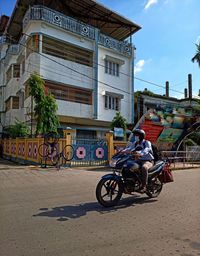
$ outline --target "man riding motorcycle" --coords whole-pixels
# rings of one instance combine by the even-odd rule
[[[145,192],[149,198],[155,198],[159,195],[162,190],[164,184],[173,181],[173,177],[169,168],[169,163],[168,159],[159,159],[154,146],[147,140],[145,140],[145,132],[140,129],[135,129],[132,133],[132,139],[131,137],[127,146],[124,150],[120,151],[114,155],[110,161],[110,166],[113,170],[113,173],[109,173],[102,176],[96,187],[96,197],[98,201],[102,206],[107,207],[115,206],[122,197],[123,193],[132,195],[136,192],[137,193],[141,193]]]
[[[148,179],[148,170],[153,166],[154,162],[153,150],[152,149],[151,142],[147,140],[145,140],[145,134],[144,130],[140,129],[134,129],[132,132],[132,136],[127,148],[122,152],[131,153],[133,154],[133,159],[127,161],[127,170],[133,172],[137,170],[141,170],[141,174],[142,184],[140,190],[142,193],[146,192],[146,187]]]

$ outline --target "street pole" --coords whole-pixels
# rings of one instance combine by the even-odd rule
[[[33,96],[31,96],[31,139],[33,136]]]

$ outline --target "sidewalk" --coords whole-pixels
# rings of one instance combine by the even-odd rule
[[[23,167],[32,169],[45,170],[53,170],[58,169],[54,166],[51,166],[43,167],[40,165],[25,165],[4,159],[0,158],[0,169],[8,168],[9,165],[9,169],[11,169],[15,168],[19,169]],[[61,166],[60,170],[61,169],[76,170],[96,171],[112,171],[112,168],[108,166],[77,166],[69,167]],[[179,162],[181,163],[176,162],[178,163],[172,163],[171,165],[171,169],[174,170],[179,170],[196,168],[200,168],[200,163],[187,163]]]

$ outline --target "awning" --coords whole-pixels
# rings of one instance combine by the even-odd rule
[[[108,91],[103,91],[102,94],[103,96],[107,95],[105,96],[110,96],[122,99],[124,98],[124,95],[122,94],[117,93]]]
[[[17,0],[14,10],[8,24],[7,31],[10,34],[16,39],[19,40],[22,30],[22,20],[28,8],[34,5],[38,5],[45,6],[49,8],[57,11],[98,28],[100,29],[102,33],[118,40],[123,40],[127,38],[131,35],[138,31],[141,27],[135,23],[131,21],[111,10],[93,0],[45,0]]]
[[[113,57],[109,55],[105,55],[104,58],[104,60],[106,60],[116,63],[120,65],[124,65],[125,63],[125,61],[118,58]]]

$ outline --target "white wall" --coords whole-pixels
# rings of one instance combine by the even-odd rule
[[[15,124],[15,123],[17,120],[24,121],[24,110],[14,109],[10,109],[12,110],[7,111],[5,115],[4,125],[7,126]]]
[[[41,53],[40,58],[40,73],[43,77],[45,79],[56,81],[60,83],[68,84],[80,87],[91,89],[93,88],[93,80],[89,78],[93,76],[93,68],[89,67],[76,63],[71,62],[63,59]],[[75,35],[62,29],[39,21],[31,21],[24,32],[27,34],[36,33],[41,33],[52,37],[58,40],[65,41],[86,49],[89,50],[93,50],[94,44],[91,40],[87,40],[81,36]]]
[[[56,101],[56,102],[58,106],[58,115],[67,116],[81,117],[88,118],[92,118],[92,107],[91,105],[76,103],[67,101],[57,100]]]
[[[102,94],[103,91],[107,91],[116,93],[124,95],[124,97],[121,101],[121,111],[120,109],[121,114],[125,117],[128,122],[131,122],[131,90],[132,86],[131,71],[131,59],[122,55],[112,51],[103,47],[99,47],[99,67],[98,82],[99,80],[98,87],[98,97],[99,95],[98,110],[99,115],[98,117],[100,120],[111,121],[117,112],[114,110],[105,109],[104,106],[104,97]],[[105,70],[104,65],[105,67],[104,59],[105,55],[108,55],[121,60],[125,62],[123,65],[120,65],[120,68],[119,73],[120,71],[119,77],[108,74],[105,73]],[[124,92],[129,92],[127,93]]]
[[[5,100],[6,100],[11,96],[16,96],[16,94],[19,89],[19,79],[17,78],[11,78],[9,82],[7,83],[6,87],[5,96]]]
[[[41,57],[40,73],[44,79],[46,79],[60,83],[65,84],[71,85],[75,86],[89,89],[93,89],[93,87],[92,80],[88,78],[93,76],[92,75],[92,68],[76,63],[75,63],[52,56],[46,55],[57,62],[61,63],[59,64],[54,62],[50,60],[43,57]],[[74,71],[78,71],[80,73],[78,73]]]

